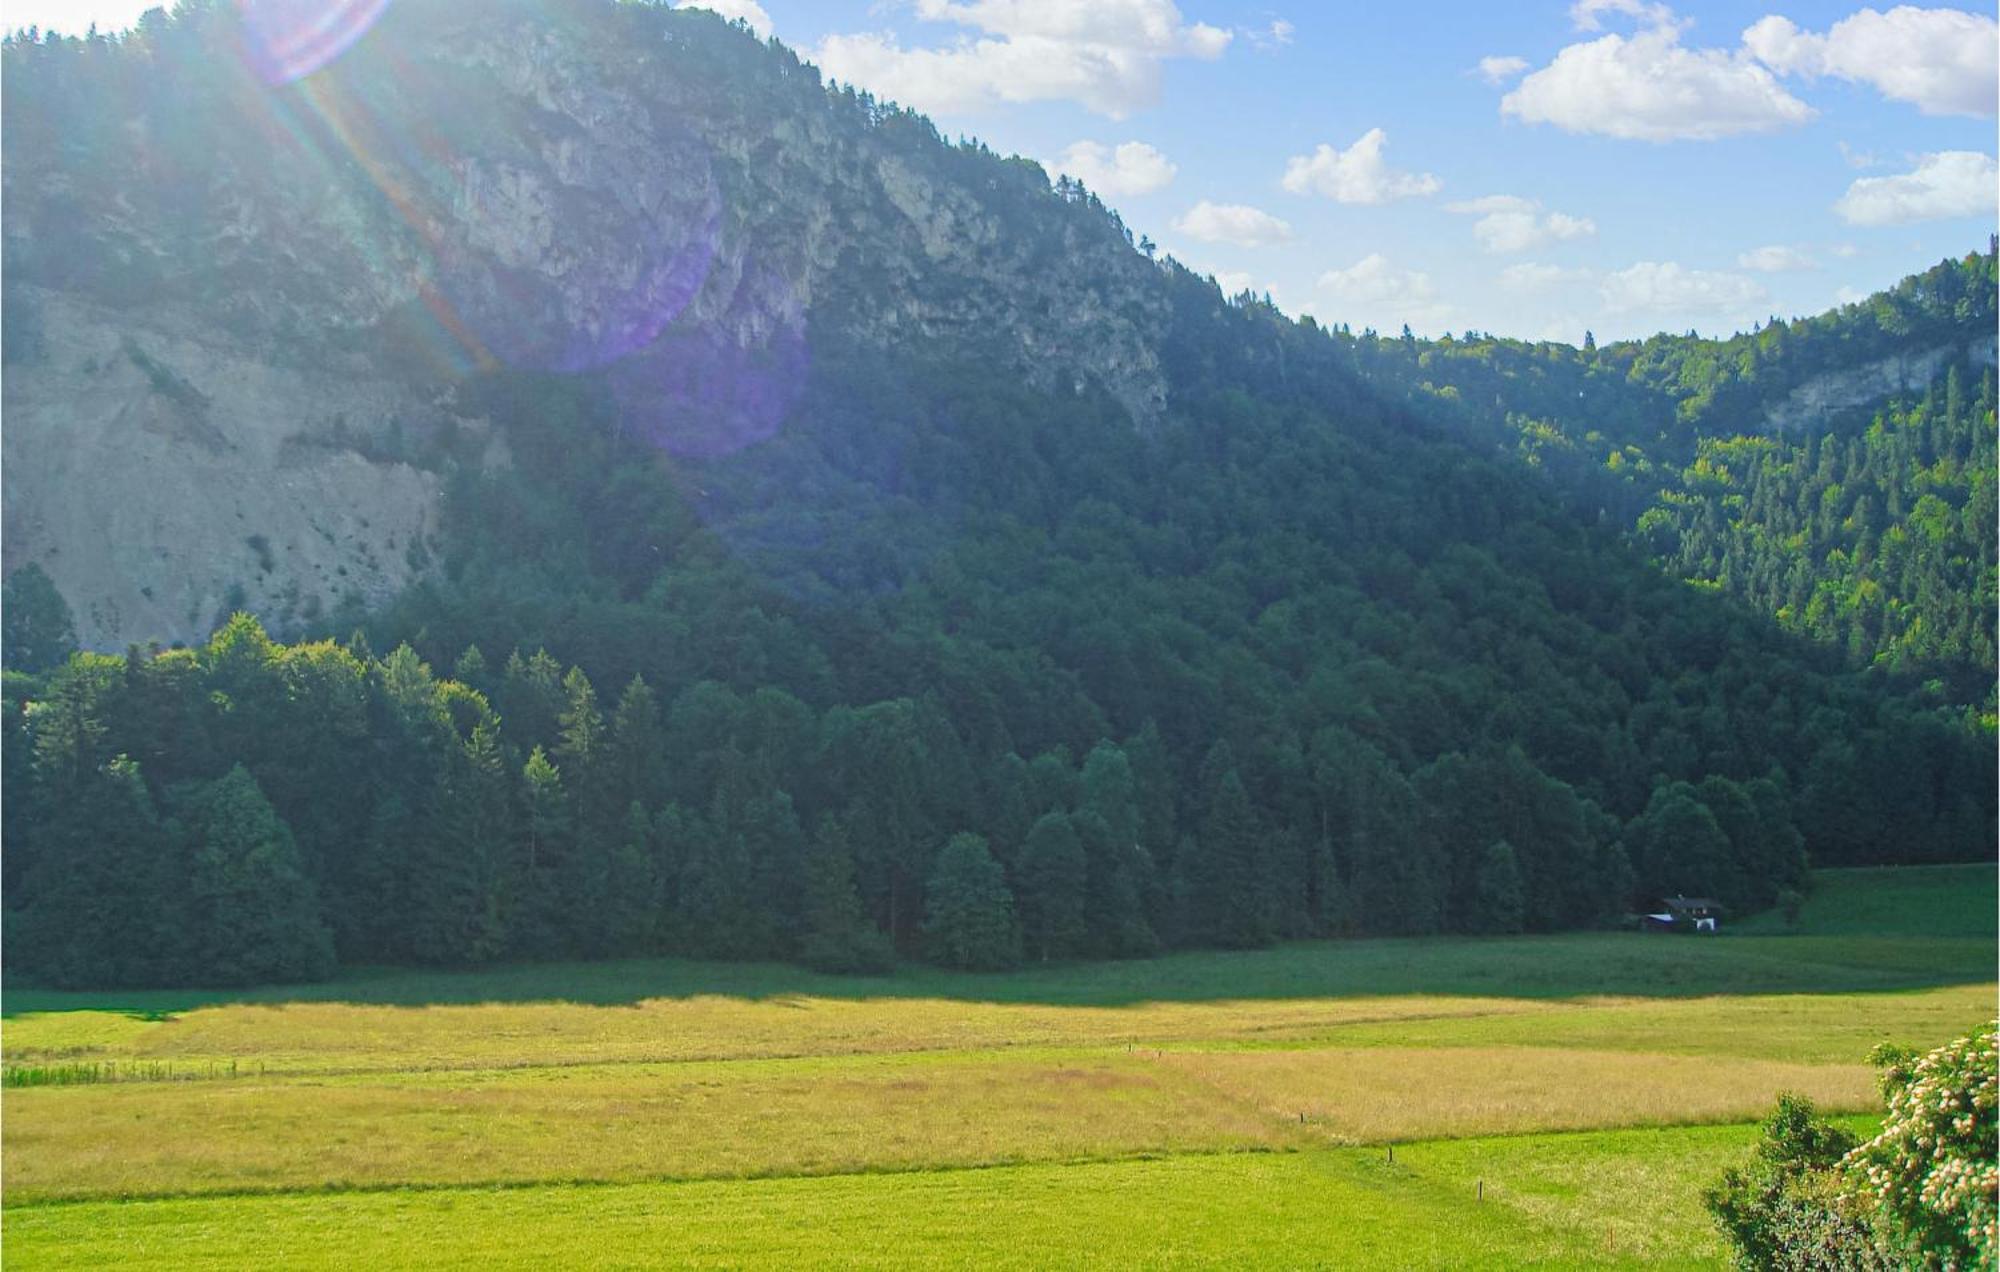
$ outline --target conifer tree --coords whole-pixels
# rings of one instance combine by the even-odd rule
[[[7,669],[40,673],[60,666],[78,646],[72,613],[64,598],[39,564],[30,561],[9,574],[0,590],[0,660]]]
[[[190,972],[197,982],[228,985],[324,979],[334,969],[333,939],[321,919],[313,885],[302,869],[293,837],[246,769],[239,765],[198,793],[190,819],[192,859],[189,877]]]
[[[425,832],[410,845],[405,884],[409,891],[409,923],[404,938],[417,961],[450,965],[481,963],[497,957],[505,948],[507,924],[505,888],[508,860],[514,837],[510,783],[494,719],[478,723],[467,742],[452,747],[440,769]]]
[[[1083,848],[1068,815],[1053,811],[1040,817],[1029,831],[1014,870],[1014,890],[1027,957],[1043,961],[1073,957],[1084,948],[1087,869]]]
[[[928,882],[924,929],[932,957],[948,966],[972,970],[996,970],[1014,965],[1019,960],[1020,946],[1012,899],[1000,864],[994,860],[983,837],[963,832],[952,837],[939,855]]]
[[[1483,934],[1505,934],[1519,932],[1522,928],[1525,904],[1521,874],[1514,850],[1505,840],[1489,845],[1482,857],[1476,874],[1470,930]]]
[[[523,808],[520,849],[517,859],[519,901],[511,935],[513,945],[523,953],[547,956],[563,949],[567,935],[557,889],[572,852],[573,826],[569,802],[561,774],[540,746],[535,746],[522,770]]]
[[[21,970],[59,987],[168,985],[187,982],[186,874],[174,828],[163,825],[135,763],[117,756],[67,789],[61,815],[39,818],[30,842],[11,841],[6,850],[30,856],[19,889],[8,898],[12,909],[4,931],[8,960]],[[8,794],[9,803],[29,798],[29,791],[16,788]]]
[[[665,740],[657,697],[642,676],[634,676],[621,696],[610,727],[608,764],[612,797],[626,804],[636,801],[651,809],[662,807],[667,800],[663,768]]]
[[[806,853],[802,875],[803,908],[800,959],[808,966],[828,972],[866,974],[887,971],[893,963],[888,941],[867,917],[855,884],[853,861],[845,829],[839,819],[831,815],[821,817]]]

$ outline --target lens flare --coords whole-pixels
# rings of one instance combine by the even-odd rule
[[[388,6],[389,0],[238,0],[248,60],[265,82],[272,85],[288,84],[324,68],[361,37]]]
[[[763,346],[746,348],[726,333],[704,328],[671,332],[658,343],[610,367],[609,382],[625,433],[679,456],[713,458],[728,455],[775,436],[803,389],[808,369],[808,347],[802,331],[784,325],[770,334]]]
[[[625,205],[632,189],[655,177],[653,163],[610,159],[589,184],[553,184],[483,162],[464,162],[457,169],[457,187],[446,196],[453,211],[437,263],[440,288],[496,358],[510,366],[573,374],[602,368],[652,344],[696,298],[709,277],[721,232],[722,202],[703,146],[679,147],[676,187],[642,213]]]

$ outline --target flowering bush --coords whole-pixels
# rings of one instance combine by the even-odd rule
[[[1996,1098],[2000,1096],[2000,1073],[1996,1073],[1996,1037],[2000,1022],[1996,1022],[1918,1058],[1908,1053],[1880,1049],[1870,1058],[1883,1065],[1881,1084],[1890,1111],[1880,1134],[1849,1152],[1842,1163],[1849,1189],[1872,1208],[1874,1225],[1884,1241],[1920,1266],[1947,1269],[1995,1269],[2000,1167],[1996,1167]]]

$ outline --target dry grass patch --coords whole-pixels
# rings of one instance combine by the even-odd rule
[[[1125,1054],[1044,1053],[1018,1056],[941,1056],[623,1066],[321,1079],[146,1084],[13,1091],[6,1101],[4,1172],[8,1204],[63,1198],[147,1196],[284,1189],[817,1174],[1288,1146],[1301,1142],[1297,1132],[1186,1075]]]
[[[1873,1071],[1864,1065],[1804,1065],[1782,1062],[1524,1047],[1459,1047],[1436,1050],[1377,1047],[1167,1053],[1159,1063],[1198,1077],[1224,1094],[1296,1123],[1301,1115],[1319,1132],[1345,1142],[1372,1142],[1583,1129],[1753,1120],[1765,1113],[1778,1091],[1800,1091],[1834,1112],[1876,1108]]]
[[[932,1051],[1210,1040],[1260,1040],[1314,1037],[1342,1025],[1549,1011],[1557,1004],[1523,999],[1418,996],[1145,1003],[1127,1007],[1086,1007],[919,998],[848,999],[795,996],[765,999],[699,996],[648,1000],[627,1007],[550,1002],[408,1007],[321,1002],[206,1007],[151,1023],[111,1012],[36,1013],[9,1018],[0,1037],[8,1064],[34,1064],[60,1058],[149,1059],[199,1066],[236,1060],[268,1073],[457,1069]]]
[[[1856,1062],[1880,1041],[1927,1048],[1956,1037],[1988,1015],[1999,987],[1988,983],[1890,993],[1728,996],[1685,999],[1602,998],[1562,1004],[1532,1015],[1485,1013],[1453,1019],[1366,1022],[1337,1026],[1324,1034],[1323,1042],[1345,1046],[1536,1046],[1769,1059],[1811,1064]]]

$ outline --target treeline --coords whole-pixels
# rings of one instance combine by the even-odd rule
[[[971,753],[933,698],[815,712],[789,693],[696,683],[664,705],[640,677],[604,705],[585,674],[540,653],[492,668],[474,647],[441,679],[406,645],[378,660],[362,644],[273,644],[249,616],[237,616],[203,648],[115,658],[81,653],[45,680],[10,674],[6,701],[8,958],[18,972],[59,985],[233,984],[327,976],[339,961],[443,964],[673,952],[707,957],[795,959],[831,971],[883,970],[897,953],[982,969],[1033,959],[1139,956],[1173,945],[1243,946],[1334,933],[1507,932],[1602,923],[1624,908],[1636,887],[1709,886],[1748,909],[1799,883],[1805,860],[1783,791],[1769,780],[1666,785],[1627,826],[1536,769],[1518,749],[1446,755],[1405,779],[1375,748],[1344,728],[1323,729],[1302,756],[1316,819],[1280,826],[1254,805],[1243,766],[1225,741],[1205,755],[1193,797],[1176,798],[1174,770],[1156,728],[1072,754]]]

